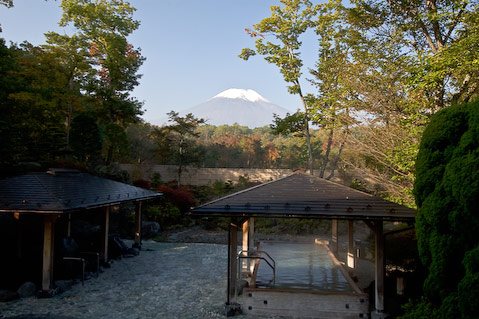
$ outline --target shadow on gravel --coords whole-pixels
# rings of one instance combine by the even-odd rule
[[[77,319],[77,318],[69,316],[58,315],[46,314],[45,315],[39,314],[29,314],[27,315],[19,315],[15,316],[5,317],[0,316],[0,319]]]

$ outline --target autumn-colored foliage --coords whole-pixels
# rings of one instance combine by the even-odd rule
[[[165,186],[160,186],[156,189],[160,192],[163,193],[166,200],[175,206],[179,208],[182,213],[187,212],[190,208],[196,204],[196,202],[193,197],[192,193],[185,188],[175,189],[171,187]]]

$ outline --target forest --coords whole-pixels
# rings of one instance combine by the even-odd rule
[[[252,129],[238,125],[214,127],[191,114],[182,117],[173,109],[169,114],[170,122],[163,126],[154,126],[141,120],[142,104],[132,94],[140,79],[139,69],[146,57],[127,39],[142,23],[133,18],[134,7],[124,0],[64,0],[59,3],[63,11],[59,26],[73,26],[76,32],[70,35],[51,32],[45,34],[45,44],[36,46],[29,43],[9,44],[0,38],[0,176],[43,167],[74,167],[100,175],[118,178],[123,173],[115,171],[115,163],[178,164],[180,177],[182,167],[189,165],[205,167],[301,168],[317,171],[323,177],[359,170],[375,183],[366,184],[358,178],[356,186],[394,201],[418,209],[417,230],[420,256],[430,275],[426,281],[423,300],[410,302],[405,318],[478,318],[479,312],[477,303],[468,291],[479,286],[479,262],[477,231],[477,179],[468,180],[468,174],[478,177],[477,106],[479,87],[479,25],[478,2],[474,0],[446,1],[394,1],[362,0],[347,2],[332,0],[319,4],[306,0],[281,0],[271,8],[271,16],[246,29],[245,37],[251,37],[251,47],[238,52],[241,59],[262,58],[277,68],[283,77],[288,92],[298,96],[304,108],[283,118],[275,117],[270,127]],[[302,35],[306,32],[315,32],[319,46],[315,68],[306,69],[301,59]],[[316,94],[302,94],[304,80],[316,86]],[[0,5],[10,7],[16,4],[11,0],[1,0]],[[457,263],[447,264],[448,256],[454,256]],[[468,164],[465,172],[456,157]],[[462,179],[453,178],[456,171],[461,173]],[[448,270],[456,272],[453,278],[447,276]]]

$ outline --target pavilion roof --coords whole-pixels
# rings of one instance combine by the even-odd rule
[[[126,184],[73,170],[57,169],[51,169],[45,173],[32,173],[0,180],[0,212],[60,213],[92,208],[115,205],[130,201],[139,201],[156,198],[163,194]]]
[[[399,221],[411,221],[415,219],[416,211],[407,207],[388,201],[378,197],[325,179],[299,172],[296,172],[288,176],[247,189],[213,201],[200,206],[192,210],[192,214],[198,216],[247,217],[286,217],[338,219],[361,219]]]

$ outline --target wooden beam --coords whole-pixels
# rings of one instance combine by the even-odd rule
[[[338,253],[338,219],[332,219],[331,222],[332,223],[331,228],[332,232],[331,237],[331,243],[330,248],[333,253],[336,254]]]
[[[42,291],[47,292],[51,291],[53,288],[53,271],[54,249],[54,224],[57,217],[56,215],[45,215],[43,219],[44,219],[43,245],[43,254],[42,277]]]
[[[141,238],[142,218],[142,201],[137,201],[135,207],[135,231],[134,242],[134,246],[138,248],[141,248]]]
[[[103,233],[102,236],[102,243],[100,249],[100,260],[103,264],[108,262],[108,250],[109,228],[110,210],[110,206],[106,206],[108,207],[105,207],[104,216],[104,223],[102,226]]]

